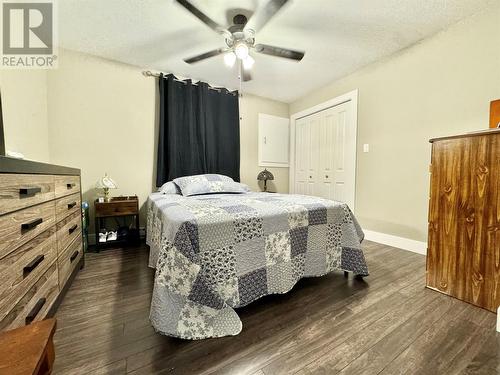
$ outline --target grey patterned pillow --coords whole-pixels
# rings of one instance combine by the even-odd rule
[[[182,195],[187,196],[218,193],[244,193],[248,192],[248,188],[241,184],[237,183],[231,178],[227,176],[215,174],[207,174],[203,175],[199,175],[183,177],[172,180],[181,190]]]

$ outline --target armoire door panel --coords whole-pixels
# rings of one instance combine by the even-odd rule
[[[487,256],[486,271],[488,279],[488,283],[487,287],[492,292],[488,295],[487,306],[494,306],[496,302],[500,300],[500,158],[499,154],[500,146],[500,137],[495,137],[490,140],[489,158],[491,163],[489,185],[487,188],[490,195],[488,198],[490,202],[497,202],[492,204],[487,204],[485,214],[487,231],[485,245],[487,252]]]
[[[427,270],[427,286],[431,288],[495,312],[500,303],[500,158],[500,133],[494,134],[465,135],[432,140],[431,173],[431,183],[428,220],[429,224]]]

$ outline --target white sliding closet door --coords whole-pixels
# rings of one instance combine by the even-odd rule
[[[355,185],[356,151],[356,129],[352,113],[352,104],[350,100],[344,103],[296,120],[295,147],[295,192],[299,194],[312,195],[347,203],[352,209],[354,205]]]
[[[300,194],[307,195],[307,185],[309,180],[307,175],[308,167],[308,150],[310,142],[308,122],[304,119],[300,119],[296,121],[295,131],[296,129],[295,172],[295,193]]]
[[[297,139],[296,156],[296,193],[308,195],[319,195],[321,188],[318,183],[319,167],[319,162],[320,152],[317,146],[319,144],[320,130],[321,125],[320,118],[317,114],[315,114],[299,120],[297,120],[296,126],[296,141]]]

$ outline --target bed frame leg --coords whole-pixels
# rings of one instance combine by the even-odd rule
[[[363,281],[363,276],[359,275],[355,275],[354,278],[355,279],[361,281]],[[344,271],[344,277],[347,278],[348,278],[349,274],[349,271]]]

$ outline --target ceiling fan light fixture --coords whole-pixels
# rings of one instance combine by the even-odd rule
[[[217,56],[222,55],[226,66],[231,68],[237,65],[240,78],[240,82],[246,82],[252,79],[250,70],[254,64],[254,58],[249,55],[249,52],[278,57],[292,61],[301,61],[305,55],[304,51],[290,49],[271,45],[256,43],[256,38],[255,31],[259,30],[267,24],[286,4],[293,0],[259,0],[258,3],[266,3],[255,12],[249,18],[240,12],[247,14],[251,12],[238,9],[229,9],[225,14],[237,14],[233,17],[232,24],[226,28],[212,19],[192,3],[200,0],[170,0],[176,2],[186,10],[193,16],[197,18],[204,24],[215,32],[224,37],[225,42],[225,46],[183,60],[188,64],[195,64],[205,60]]]
[[[244,70],[250,70],[253,66],[255,62],[255,60],[249,55],[244,59],[242,61]]]
[[[240,42],[235,45],[234,51],[236,55],[239,59],[244,60],[249,56],[249,49],[247,45],[243,42]]]
[[[232,50],[224,55],[224,61],[227,67],[233,67],[236,61],[236,57],[237,58],[234,52]]]

